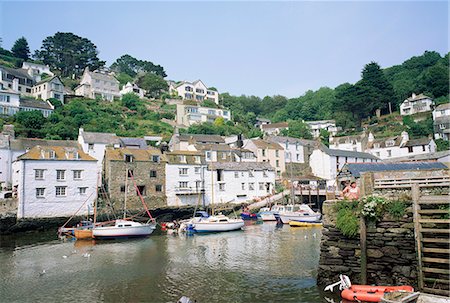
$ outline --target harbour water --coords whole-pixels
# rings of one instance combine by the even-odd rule
[[[60,241],[54,233],[36,233],[12,237],[0,237],[0,302],[175,302],[183,295],[199,302],[329,302],[316,285],[315,277],[317,272],[321,232],[319,228],[291,228],[287,225],[279,227],[275,223],[253,224],[246,225],[244,231],[224,233],[187,236],[158,233],[146,239],[114,241]]]

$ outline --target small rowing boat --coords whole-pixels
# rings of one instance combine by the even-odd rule
[[[289,226],[294,227],[321,227],[324,225],[320,222],[308,222],[292,221],[293,220],[289,221]]]

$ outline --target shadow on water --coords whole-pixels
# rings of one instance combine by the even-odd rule
[[[292,228],[269,223],[254,222],[246,223],[244,230],[224,233],[196,234],[192,236],[156,234],[144,239],[99,240],[81,241],[59,241],[54,233],[40,233],[26,234],[14,237],[1,237],[0,264],[0,286],[1,300],[7,302],[15,301],[26,302],[49,301],[61,302],[74,300],[96,302],[175,302],[183,295],[199,302],[306,302],[340,302],[335,296],[325,295],[316,284],[321,229]]]

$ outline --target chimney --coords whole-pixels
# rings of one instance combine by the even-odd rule
[[[373,142],[374,140],[374,136],[371,131],[368,136],[368,142]]]
[[[13,90],[17,92],[19,91],[19,79],[15,78],[14,80],[13,78],[12,85],[12,90]]]
[[[401,134],[402,139],[401,144],[402,146],[408,142],[409,140],[409,136],[408,132],[404,131]]]
[[[415,99],[416,98],[416,94],[414,93],[412,93],[412,99]]]

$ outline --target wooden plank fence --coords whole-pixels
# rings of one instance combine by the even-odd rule
[[[412,185],[417,184],[421,187],[433,187],[446,186],[450,186],[450,178],[449,174],[444,176],[429,176],[409,178],[404,177],[384,179],[374,179],[374,189],[384,189],[405,188],[411,188]]]

